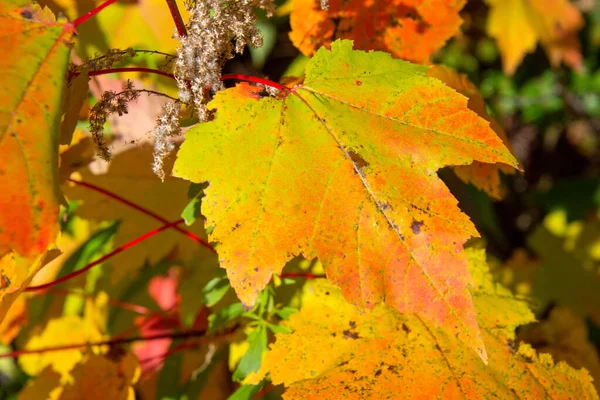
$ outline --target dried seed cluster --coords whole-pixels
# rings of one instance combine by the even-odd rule
[[[164,167],[164,159],[175,149],[175,145],[172,141],[173,138],[181,135],[180,121],[181,103],[177,101],[166,103],[163,107],[163,113],[157,118],[157,125],[154,130],[154,157],[153,170],[155,174],[164,180],[165,176]]]
[[[109,161],[111,157],[110,151],[103,134],[103,128],[109,115],[114,114],[122,115],[128,113],[128,106],[129,102],[139,97],[140,91],[134,90],[133,84],[129,79],[123,85],[122,91],[118,93],[111,91],[105,91],[99,101],[91,108],[89,120],[90,124],[89,128],[93,139],[98,148],[99,155],[104,161]]]
[[[193,103],[200,121],[207,121],[210,115],[206,108],[210,94],[222,89],[223,85],[220,81],[222,67],[227,60],[233,57],[234,53],[241,53],[247,44],[259,48],[262,44],[262,37],[255,25],[257,21],[253,9],[257,7],[264,9],[268,15],[272,15],[275,7],[273,0],[240,0],[236,1],[220,0],[199,0],[195,2],[188,2],[186,6],[190,14],[190,19],[187,28],[189,34],[185,37],[177,37],[181,44],[178,50],[178,58],[175,64],[175,74],[178,83],[180,100],[187,104]]]

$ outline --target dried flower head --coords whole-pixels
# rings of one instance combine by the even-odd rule
[[[247,44],[259,48],[262,44],[262,37],[256,26],[256,18],[254,12],[254,8],[258,7],[266,10],[268,15],[272,15],[274,11],[274,5],[273,0],[242,0],[236,1],[220,0],[186,1],[190,17],[187,37],[178,37],[181,44],[178,50],[178,58],[175,64],[175,74],[178,84],[180,100],[188,105],[193,103],[200,121],[206,121],[211,116],[206,107],[210,94],[222,89],[223,85],[220,80],[222,67],[227,60],[233,57],[234,53],[241,53]]]
[[[104,126],[110,114],[117,114],[120,116],[128,113],[128,106],[129,102],[139,97],[140,91],[134,90],[132,81],[128,80],[123,85],[122,91],[118,93],[111,91],[104,92],[99,101],[91,108],[89,120],[90,125],[89,128],[93,139],[98,149],[100,157],[105,161],[109,161],[111,157],[110,150],[109,150],[103,134],[104,130]]]
[[[180,119],[181,103],[177,101],[173,101],[165,104],[163,107],[163,113],[158,117],[156,126],[154,130],[154,157],[153,170],[163,181],[165,177],[164,166],[164,161],[169,154],[175,149],[175,145],[172,141],[173,138],[181,135]]]

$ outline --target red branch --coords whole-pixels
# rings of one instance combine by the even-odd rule
[[[115,0],[108,0],[103,3],[85,14],[81,16],[74,21],[73,20],[73,24],[76,28],[78,26],[92,17],[97,14],[105,8],[117,1]]]
[[[105,341],[81,343],[57,346],[51,346],[43,348],[30,350],[25,349],[21,350],[17,350],[9,353],[0,354],[0,359],[10,357],[15,358],[27,354],[36,354],[77,349],[94,346],[107,346],[127,344],[143,341],[144,342],[166,339],[182,339],[198,337],[203,337],[210,338],[206,334],[206,330],[191,330],[181,332],[157,334],[156,335],[140,336],[125,338],[110,339]],[[219,337],[215,335],[210,337],[212,339]]]
[[[93,184],[73,179],[67,179],[73,183],[88,188],[120,202],[165,224],[169,224],[169,221],[157,214],[114,193]],[[216,252],[210,244],[191,232],[178,226],[173,226],[173,229],[185,235],[192,240],[200,244],[216,254]]]
[[[175,79],[174,75],[169,73],[154,69],[141,67],[127,67],[125,68],[115,68],[93,71],[89,72],[88,76],[95,76],[109,74],[113,73],[130,72],[142,72],[160,75],[173,79]]]
[[[166,0],[168,6],[170,11],[179,35],[181,37],[187,36],[187,33],[185,25],[175,0]]]
[[[221,81],[228,80],[239,80],[256,83],[275,88],[281,90],[289,92],[292,91],[288,87],[267,79],[261,78],[240,74],[224,74],[220,79]]]
[[[168,223],[141,236],[121,246],[95,261],[78,270],[72,272],[58,279],[48,283],[36,286],[31,286],[26,288],[25,291],[36,291],[45,289],[69,280],[86,272],[93,267],[102,263],[125,250],[163,231],[183,222],[183,220],[180,220]]]
[[[268,393],[276,387],[272,384],[270,384],[266,386],[261,390],[254,396],[253,400],[258,400],[265,396]]]
[[[300,272],[289,272],[287,273],[283,273],[279,275],[279,278],[283,279],[284,278],[298,278],[313,279],[326,278],[326,275],[320,274],[316,274]]]

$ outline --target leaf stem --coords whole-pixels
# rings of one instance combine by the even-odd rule
[[[167,77],[173,79],[175,79],[174,75],[169,73],[154,69],[141,67],[127,67],[123,68],[115,68],[93,71],[89,72],[88,76],[95,76],[109,74],[113,73],[130,72],[142,72],[155,74]]]
[[[250,82],[257,83],[274,88],[280,90],[288,92],[292,91],[288,87],[267,79],[261,78],[240,74],[224,74],[220,79],[221,81],[228,80],[240,80]]]
[[[183,222],[184,220],[181,219],[176,221],[170,222],[139,237],[121,246],[95,261],[78,270],[72,272],[60,278],[42,285],[28,287],[23,291],[34,291],[43,290],[74,278],[86,272],[93,267],[102,263],[125,250],[163,231]]]
[[[181,37],[187,36],[187,33],[185,25],[175,0],[166,0],[168,6],[170,11],[179,35]]]
[[[73,24],[76,28],[78,26],[92,17],[97,14],[105,8],[112,4],[116,2],[116,0],[108,0],[103,3],[85,14],[81,16],[74,21],[73,20]]]
[[[189,331],[170,333],[166,333],[144,336],[137,336],[133,337],[112,339],[103,341],[80,343],[57,346],[51,346],[43,348],[30,350],[25,349],[21,350],[17,350],[9,353],[0,354],[0,359],[12,357],[13,358],[28,354],[37,354],[77,349],[94,346],[110,346],[134,343],[137,342],[145,342],[166,339],[182,339],[198,337],[204,337],[207,339],[215,339],[224,335],[222,334],[218,335],[206,336],[206,330],[191,330]]]
[[[69,181],[77,185],[79,185],[95,191],[122,203],[163,223],[168,225],[169,221],[157,214],[114,193],[100,187],[87,182],[77,180],[70,178]],[[185,235],[192,240],[200,244],[216,254],[216,252],[210,244],[191,232],[178,226],[173,226],[173,229]]]

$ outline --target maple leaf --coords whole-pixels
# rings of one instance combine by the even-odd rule
[[[3,50],[5,54],[0,60],[0,70],[4,77],[1,81],[1,91],[4,95],[0,108],[0,188],[0,257],[12,250],[31,261],[46,250],[49,244],[54,241],[59,230],[58,219],[59,203],[62,199],[58,184],[58,147],[60,119],[64,85],[71,40],[74,30],[73,25],[56,20],[50,11],[35,5],[26,5],[22,0],[8,0],[0,3],[0,21],[3,27]]]
[[[582,59],[577,32],[584,26],[584,21],[578,9],[567,0],[486,0],[490,8],[487,26],[487,33],[496,40],[502,56],[504,72],[512,75],[526,54],[533,51],[539,41],[545,49],[553,66],[557,66],[563,61],[572,68],[578,69],[582,68]]]
[[[427,75],[439,79],[455,90],[468,98],[468,107],[486,120],[490,122],[490,126],[509,150],[512,150],[508,139],[504,130],[498,123],[487,111],[483,97],[477,88],[470,82],[465,74],[459,73],[455,70],[446,66],[436,65],[431,68],[427,71]],[[507,175],[515,174],[515,169],[505,164],[495,164],[483,163],[475,161],[471,165],[461,166],[457,166],[453,168],[454,172],[460,179],[466,183],[471,183],[476,187],[484,191],[493,198],[500,199],[504,196],[506,190],[501,181],[500,172]]]
[[[354,304],[371,308],[382,300],[404,312],[418,312],[428,321],[449,328],[484,355],[468,288],[471,282],[462,246],[468,238],[477,234],[468,217],[460,212],[455,199],[437,176],[436,171],[443,166],[469,164],[475,159],[484,162],[502,162],[516,167],[516,161],[484,120],[467,108],[467,99],[437,80],[424,76],[428,68],[392,58],[386,53],[353,51],[351,41],[336,41],[331,50],[321,49],[307,66],[305,82],[280,98],[258,98],[259,88],[244,84],[219,93],[208,107],[219,110],[214,121],[198,125],[187,133],[174,167],[174,174],[197,183],[210,182],[202,202],[202,212],[207,218],[211,241],[219,243],[219,259],[240,299],[248,306],[253,305],[260,290],[295,255],[320,259],[329,279],[342,287],[344,295]]]
[[[588,326],[583,318],[565,307],[554,307],[545,320],[522,327],[518,333],[518,339],[530,344],[539,352],[550,354],[555,361],[565,361],[574,368],[585,368],[594,379],[596,390],[600,389],[600,358],[596,347],[589,339]]]
[[[69,344],[102,341],[105,337],[99,327],[88,318],[84,318],[77,315],[67,315],[49,321],[42,332],[34,332],[25,345],[25,349],[38,349],[50,346],[71,345]],[[69,377],[72,370],[75,365],[85,358],[85,353],[80,349],[74,349],[57,352],[51,352],[36,354],[27,354],[19,356],[19,364],[28,375],[35,376],[42,372],[47,366],[51,366],[54,371],[60,374],[62,378]]]
[[[387,51],[395,57],[426,64],[434,52],[443,46],[448,39],[458,31],[462,21],[458,13],[467,1],[463,0],[393,0],[382,2],[376,2],[364,0],[330,0],[328,10],[323,10],[319,0],[294,0],[290,21],[292,29],[290,38],[295,46],[305,55],[311,56],[323,45],[327,46],[335,39],[353,39],[357,49]]]
[[[294,331],[290,334],[277,334],[275,342],[266,356],[259,373],[247,379],[247,383],[257,383],[268,372],[274,385],[284,383],[287,388],[284,399],[316,398],[320,399],[405,398],[456,398],[479,399],[493,395],[499,398],[561,398],[598,399],[586,370],[575,370],[564,363],[554,364],[550,356],[543,354],[538,355],[527,345],[516,345],[514,341],[514,327],[533,320],[533,316],[524,303],[513,298],[508,290],[494,283],[488,272],[483,251],[469,250],[470,266],[476,285],[473,294],[490,362],[487,366],[457,338],[450,332],[432,327],[417,316],[400,313],[384,305],[379,305],[371,311],[362,312],[344,300],[338,289],[323,281],[314,283],[312,295],[307,297],[300,312],[291,316],[287,326]]]
[[[73,379],[69,382],[65,382],[60,375],[49,368],[44,369],[18,396],[23,400],[45,398],[56,400],[98,399],[135,400],[135,395],[133,387],[140,377],[140,370],[137,358],[129,352],[123,355],[118,355],[114,357],[91,354],[75,365],[71,372]]]
[[[179,214],[188,202],[187,192],[189,184],[184,180],[168,177],[163,183],[152,171],[152,149],[147,147],[139,147],[117,154],[109,165],[107,173],[95,175],[87,169],[81,171],[81,180],[85,182],[110,191],[136,204],[169,221],[179,220]],[[113,242],[114,247],[120,246],[164,224],[151,217],[90,188],[81,185],[65,184],[62,189],[69,200],[80,200],[81,204],[76,211],[76,216],[93,221],[122,220],[121,224]],[[143,242],[112,258],[111,263],[119,266],[111,272],[112,283],[117,283],[125,277],[130,277],[147,261],[154,265],[176,247],[182,260],[188,260],[198,251],[208,256],[210,252],[181,233],[174,230],[167,230]],[[192,232],[202,238],[207,237],[201,224],[197,224],[188,228]],[[171,169],[172,159],[166,163],[166,168]]]

